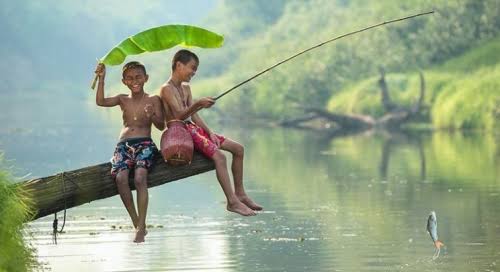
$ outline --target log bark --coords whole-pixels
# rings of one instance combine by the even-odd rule
[[[365,115],[358,115],[340,114],[327,111],[322,109],[316,108],[303,108],[307,111],[315,113],[318,116],[326,119],[336,123],[341,127],[348,130],[362,130],[370,128],[375,124],[375,120],[371,116]]]
[[[117,195],[118,193],[116,185],[110,174],[111,163],[104,163],[98,165],[87,167],[50,176],[22,182],[18,184],[31,199],[33,203],[34,217],[32,220],[57,212],[97,200]],[[188,165],[174,167],[166,164],[158,153],[155,157],[155,163],[153,168],[148,175],[148,187],[152,187],[212,170],[216,167],[212,161],[195,152],[192,163]],[[131,177],[129,183],[131,190],[135,189],[133,177]]]
[[[330,122],[334,122],[342,129],[351,131],[355,131],[364,130],[373,127],[375,124],[375,120],[370,116],[365,115],[345,114],[339,114],[331,112],[318,108],[300,106],[296,106],[305,112],[306,112],[306,115],[298,118],[286,120],[282,121],[278,124],[284,127],[303,128],[308,128],[302,125],[302,123],[313,120],[318,118],[322,118]]]

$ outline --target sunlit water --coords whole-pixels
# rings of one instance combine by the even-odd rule
[[[500,271],[500,186],[498,173],[500,153],[495,137],[491,135],[469,135],[440,133],[409,136],[402,135],[368,134],[334,139],[317,133],[279,129],[243,128],[231,125],[218,130],[246,145],[245,180],[249,194],[266,209],[254,217],[242,217],[225,211],[224,197],[212,172],[150,189],[150,198],[148,216],[149,233],[144,244],[134,245],[131,224],[119,198],[113,197],[68,210],[64,233],[60,234],[55,246],[52,235],[52,215],[30,223],[27,238],[37,250],[39,260],[44,268],[54,271]],[[84,112],[77,123],[54,117],[55,123],[40,125],[35,122],[28,127],[12,121],[0,133],[0,149],[4,149],[6,158],[14,160],[16,174],[21,175],[31,171],[32,176],[42,176],[103,162],[111,157],[119,127],[116,121],[105,115]],[[425,227],[428,214],[432,209],[437,212],[439,236],[446,246],[438,259],[433,261],[434,248]],[[63,214],[58,213],[60,228]]]

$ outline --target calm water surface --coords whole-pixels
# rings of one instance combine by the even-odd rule
[[[64,233],[59,236],[57,245],[53,245],[51,233],[53,216],[47,216],[29,224],[30,234],[26,238],[36,247],[42,267],[54,271],[106,271],[500,271],[500,178],[497,172],[500,165],[500,153],[496,138],[491,135],[435,134],[403,135],[369,134],[338,138],[308,132],[279,129],[241,129],[233,125],[218,130],[246,146],[245,180],[249,195],[265,207],[265,211],[254,217],[246,218],[225,211],[225,199],[212,172],[150,189],[150,204],[148,214],[149,233],[144,244],[134,245],[131,224],[119,198],[113,197],[68,210]],[[34,124],[27,128],[14,121],[0,131],[0,149],[5,150],[5,158],[13,160],[15,174],[21,175],[30,172],[32,176],[42,176],[107,161],[113,151],[119,127],[114,113],[104,114],[89,111],[78,114],[76,123],[59,117],[50,125]],[[437,212],[439,236],[446,246],[437,260],[432,260],[434,248],[425,228],[428,214],[432,209]],[[62,212],[58,216],[62,224]]]

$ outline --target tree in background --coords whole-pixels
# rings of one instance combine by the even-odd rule
[[[307,105],[324,107],[331,97],[347,86],[377,73],[378,67],[383,66],[389,71],[412,72],[415,68],[426,69],[443,63],[495,37],[500,31],[500,8],[496,0],[475,1],[471,0],[445,1],[420,0],[402,3],[394,0],[384,1],[339,1],[316,0],[312,1],[279,1],[269,14],[264,11],[267,5],[222,1],[221,16],[211,17],[222,22],[235,19],[236,23],[226,26],[229,32],[224,32],[227,42],[228,51],[219,52],[223,58],[209,58],[202,61],[202,71],[208,70],[206,82],[222,82],[228,86],[238,82],[302,49],[335,36],[379,22],[427,10],[437,10],[435,15],[418,18],[344,39],[307,54],[242,87],[243,91],[226,97],[218,103],[234,114],[240,113],[272,118],[292,116],[297,112],[287,105],[290,97]],[[261,22],[269,24],[264,27]],[[254,12],[243,12],[250,9]]]

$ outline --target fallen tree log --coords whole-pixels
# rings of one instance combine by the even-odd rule
[[[23,190],[31,200],[34,214],[33,220],[57,212],[97,200],[117,195],[118,193],[116,185],[110,174],[111,165],[109,162],[97,165],[60,173],[51,176],[29,180],[15,184],[21,186]],[[153,168],[148,175],[148,187],[153,187],[169,182],[185,178],[215,169],[214,162],[195,152],[191,165],[179,166],[174,167],[166,164],[158,153],[155,157],[155,163]],[[129,183],[131,190],[135,189],[133,177],[131,177]]]
[[[398,105],[393,102],[390,96],[387,84],[385,78],[385,72],[383,68],[380,68],[380,79],[377,81],[381,91],[380,93],[382,106],[385,112],[381,117],[373,117],[369,115],[359,114],[343,114],[328,111],[320,107],[302,106],[298,101],[296,107],[304,111],[305,115],[293,119],[283,120],[279,123],[283,126],[298,128],[308,128],[304,124],[321,118],[327,122],[336,124],[334,131],[342,130],[348,132],[357,132],[374,129],[399,130],[403,124],[417,119],[421,116],[424,108],[425,88],[425,81],[423,73],[419,71],[420,83],[420,93],[417,102],[408,107]]]

